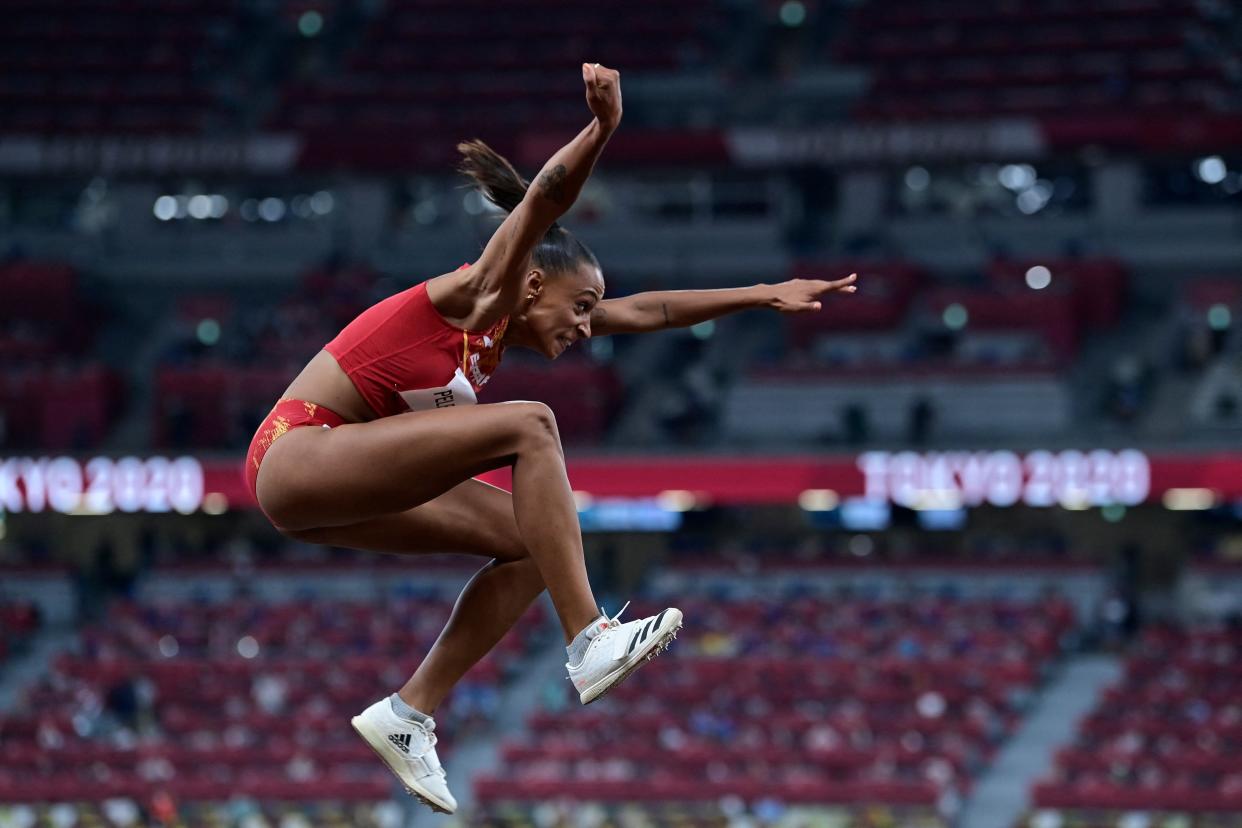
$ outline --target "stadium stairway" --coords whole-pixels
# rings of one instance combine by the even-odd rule
[[[15,704],[22,689],[50,671],[54,658],[71,649],[76,638],[76,629],[62,625],[56,625],[38,632],[29,643],[26,652],[5,665],[0,674],[0,716],[8,712]]]
[[[1111,377],[1118,362],[1125,356],[1132,356],[1147,365],[1163,367],[1173,338],[1172,325],[1160,309],[1131,307],[1112,329],[1088,334],[1082,350],[1069,370],[1071,397],[1075,402],[1076,429],[1085,429],[1129,431],[1128,427],[1110,424],[1101,416],[1106,396],[1106,378]],[[1158,380],[1156,394],[1162,389]]]
[[[49,574],[37,573],[25,575],[7,571],[0,578],[0,600],[7,596],[17,596],[36,605],[43,620],[42,626],[27,642],[21,653],[8,660],[0,670],[0,717],[8,712],[17,702],[19,691],[37,677],[47,673],[54,657],[71,648],[76,636],[75,620],[79,598],[71,580],[58,573]]]
[[[657,422],[655,414],[660,408],[662,399],[677,393],[676,383],[665,375],[661,366],[674,363],[677,358],[678,343],[683,331],[665,331],[646,336],[633,343],[625,358],[616,363],[617,370],[627,389],[631,389],[632,398],[626,400],[611,431],[609,443],[617,446],[640,445],[656,445],[661,441],[663,433]]]
[[[99,348],[122,373],[123,380],[130,391],[122,417],[113,430],[103,448],[116,451],[131,450],[152,444],[152,412],[154,405],[155,384],[150,381],[160,357],[186,323],[170,310],[171,305],[145,299],[139,296],[130,301],[126,311],[130,317],[126,326],[116,326],[108,331]],[[136,340],[134,331],[143,331]]]
[[[1031,786],[1050,771],[1057,751],[1071,744],[1080,720],[1092,710],[1104,689],[1119,680],[1122,674],[1121,663],[1114,657],[1093,655],[1070,659],[1041,695],[1039,701],[1014,738],[1007,743],[965,803],[960,824],[961,828],[1000,828],[1014,825],[1029,806]]]

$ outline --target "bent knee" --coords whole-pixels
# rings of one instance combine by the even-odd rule
[[[516,419],[517,434],[520,441],[529,447],[548,446],[560,447],[560,439],[554,412],[546,404],[539,402],[523,402],[514,404],[519,408]]]
[[[494,558],[502,562],[511,563],[526,561],[533,565],[533,560],[530,556],[529,550],[518,535],[497,533],[491,540],[490,547]]]
[[[491,563],[492,568],[504,566],[513,588],[529,594],[532,600],[547,588],[543,577],[534,560],[528,557],[514,560],[494,559]]]

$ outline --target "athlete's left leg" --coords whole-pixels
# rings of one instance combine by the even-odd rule
[[[493,559],[473,576],[462,591],[440,636],[399,694],[406,703],[431,716],[455,684],[495,646],[545,588],[541,575],[521,541],[509,492],[476,480],[468,480],[438,497],[405,512],[377,517],[359,524],[291,532],[287,535],[312,543],[403,554],[455,552],[483,555]]]

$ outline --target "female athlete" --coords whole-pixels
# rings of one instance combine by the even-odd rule
[[[623,113],[618,71],[584,63],[582,71],[592,122],[546,163],[532,187],[481,141],[462,144],[463,170],[489,199],[509,212],[476,262],[383,300],[358,316],[297,375],[255,436],[244,466],[248,482],[265,515],[286,535],[313,543],[406,554],[460,551],[492,558],[467,584],[436,643],[403,688],[354,717],[351,724],[411,792],[438,811],[452,813],[457,807],[436,754],[433,713],[459,679],[497,643],[544,588],[549,592],[567,644],[567,670],[584,704],[598,698],[671,642],[683,620],[677,608],[624,624],[601,613],[588,582],[577,515],[553,413],[540,402],[476,403],[476,393],[499,363],[503,347],[526,347],[553,359],[585,337],[687,326],[745,308],[770,307],[789,312],[817,310],[817,297],[828,291],[852,292],[854,277],[832,282],[805,280],[727,290],[656,292],[605,301],[601,265],[586,247],[555,222],[574,202]],[[501,466],[512,466],[512,494],[472,478]]]

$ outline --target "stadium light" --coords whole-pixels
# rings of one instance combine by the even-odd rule
[[[1051,274],[1049,269],[1042,265],[1035,265],[1028,269],[1025,274],[1025,280],[1028,287],[1036,290],[1040,290],[1048,287],[1051,281]]]
[[[1214,155],[1199,159],[1195,165],[1196,175],[1204,182],[1210,184],[1219,184],[1224,180],[1228,172],[1227,166],[1222,158]]]
[[[438,217],[439,213],[438,207],[433,199],[429,198],[421,201],[414,207],[413,213],[413,217],[416,222],[421,225],[429,225],[435,222]]]
[[[1048,181],[1038,180],[1016,196],[1016,204],[1019,210],[1027,215],[1032,215],[1045,207],[1050,200],[1053,192],[1053,187]]]
[[[335,204],[335,200],[331,193],[325,190],[321,190],[313,194],[310,199],[310,206],[312,211],[317,215],[327,215],[333,211]]]
[[[868,535],[862,534],[856,534],[848,541],[847,546],[849,553],[855,557],[863,558],[869,556],[874,550],[874,542]]]
[[[1211,306],[1207,313],[1207,317],[1208,323],[1212,330],[1219,331],[1227,330],[1231,326],[1232,320],[1231,309],[1225,304],[1218,303]]]
[[[476,190],[471,190],[463,196],[463,208],[467,214],[474,216],[480,215],[483,211],[483,198]]]
[[[238,652],[243,658],[252,659],[258,656],[260,648],[256,639],[249,635],[247,635],[238,640],[236,647]]]
[[[209,218],[211,213],[211,199],[208,195],[199,194],[189,198],[187,210],[189,215],[194,219],[203,220]]]
[[[1031,820],[1031,828],[1063,828],[1064,823],[1064,819],[1059,811],[1052,809],[1047,809],[1036,812]]]
[[[807,489],[800,493],[798,500],[799,506],[806,511],[818,512],[831,511],[838,507],[840,500],[838,493],[830,489]]]
[[[281,199],[274,197],[268,197],[259,202],[258,207],[258,216],[265,221],[274,223],[279,221],[284,217],[286,210],[286,205]]]
[[[324,21],[322,16],[317,10],[308,10],[299,17],[298,26],[299,31],[302,36],[309,38],[317,36],[322,30]]]
[[[176,202],[175,198],[169,195],[162,195],[155,200],[153,207],[153,213],[156,219],[163,221],[168,221],[174,219],[176,212]]]
[[[1164,493],[1163,504],[1166,509],[1173,511],[1198,511],[1211,509],[1216,505],[1217,499],[1214,490],[1203,488],[1171,488]]]
[[[798,0],[788,0],[781,5],[779,12],[779,16],[782,23],[787,27],[794,28],[801,26],[805,22],[806,16],[806,9],[804,4]]]
[[[212,346],[216,344],[219,340],[221,331],[219,323],[215,319],[207,318],[200,321],[196,328],[196,335],[198,339],[203,345]]]
[[[918,166],[912,166],[906,172],[904,178],[904,182],[907,188],[913,191],[918,192],[925,190],[929,186],[931,177],[929,173],[924,167]]]
[[[657,500],[660,507],[668,511],[683,512],[704,508],[707,500],[701,494],[685,490],[666,490],[658,493]]]
[[[1011,191],[1018,192],[1025,190],[1032,186],[1036,180],[1036,171],[1030,164],[1007,164],[998,171],[997,177],[1000,184]]]
[[[956,331],[961,330],[968,324],[969,314],[965,307],[959,303],[953,303],[945,308],[942,316],[944,325],[949,329]]]

